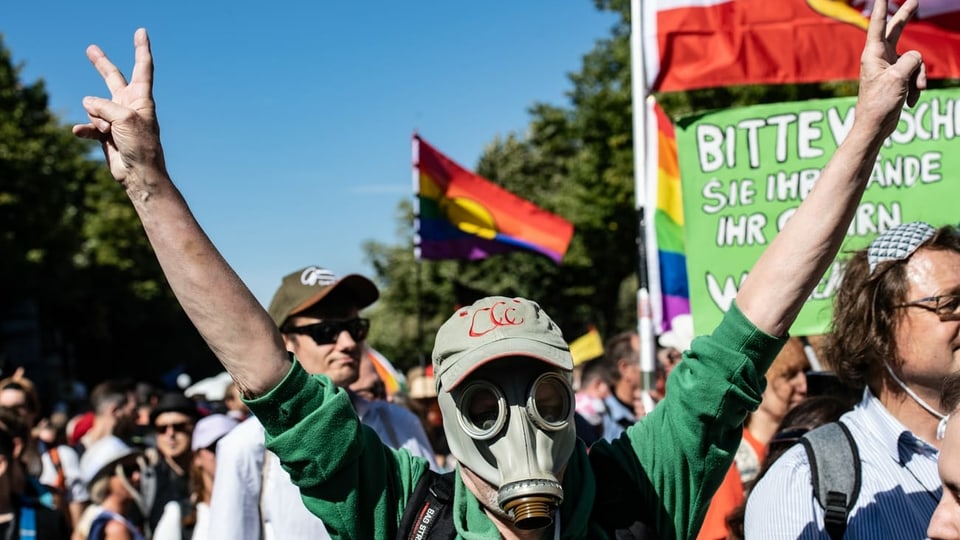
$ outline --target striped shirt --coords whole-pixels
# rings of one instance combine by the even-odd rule
[[[910,539],[925,538],[929,520],[940,500],[941,488],[937,467],[938,450],[915,436],[890,414],[875,396],[867,389],[861,402],[840,419],[849,428],[857,444],[861,460],[862,484],[858,499],[849,516],[845,539]],[[802,445],[797,444],[780,457],[752,491],[748,499],[744,524],[746,539],[830,539],[823,526],[824,513],[813,496],[810,468]]]

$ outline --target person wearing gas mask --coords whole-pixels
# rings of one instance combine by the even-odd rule
[[[696,339],[669,380],[666,398],[648,415],[613,442],[598,441],[588,454],[574,434],[570,354],[558,328],[534,301],[493,297],[456,311],[438,332],[433,360],[444,424],[457,465],[448,507],[453,528],[445,536],[468,538],[603,538],[626,524],[643,521],[661,538],[690,538],[696,533],[713,492],[726,473],[740,439],[744,416],[760,403],[766,369],[777,354],[800,307],[838,251],[882,143],[895,128],[903,101],[914,103],[926,80],[919,53],[896,54],[895,43],[903,26],[916,9],[916,0],[906,2],[887,24],[885,0],[878,0],[864,52],[856,120],[807,198],[757,262],[724,319],[712,335]],[[126,191],[178,300],[241,390],[248,405],[265,427],[267,447],[276,453],[299,487],[307,508],[322,519],[332,537],[361,539],[396,537],[407,505],[417,506],[416,489],[428,469],[426,460],[384,446],[373,431],[359,423],[347,393],[321,375],[308,375],[286,351],[276,325],[201,230],[166,170],[152,95],[153,65],[146,31],[141,29],[134,36],[136,60],[129,83],[96,45],[86,51],[110,91],[110,99],[88,97],[82,102],[91,122],[73,127],[75,135],[100,141],[112,174]],[[420,522],[412,535],[428,537],[430,523]]]

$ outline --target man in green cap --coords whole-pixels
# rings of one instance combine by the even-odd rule
[[[326,376],[336,387],[345,388],[357,380],[365,342],[370,326],[369,320],[360,316],[359,312],[377,300],[379,293],[373,282],[363,276],[352,274],[339,278],[330,270],[314,265],[294,271],[283,278],[269,305],[268,313],[283,337],[285,348],[291,352],[306,373]],[[252,540],[263,538],[328,538],[323,522],[305,508],[296,487],[273,453],[265,452],[263,426],[255,416],[246,420],[219,442],[216,478],[210,508],[210,537]],[[413,454],[428,459],[435,468],[435,455],[418,418],[402,407],[384,402],[371,402],[350,392],[351,405],[366,426],[370,426],[387,446],[406,449]]]
[[[764,373],[780,349],[799,310],[836,255],[884,140],[896,127],[904,100],[913,105],[926,81],[920,55],[913,50],[898,56],[895,42],[918,4],[907,0],[887,22],[886,0],[878,0],[868,29],[855,122],[811,192],[757,262],[714,334],[695,339],[671,377],[665,400],[615,442],[597,441],[589,453],[574,436],[569,352],[555,325],[537,304],[526,299],[487,298],[454,313],[439,331],[433,361],[447,435],[459,463],[445,513],[415,522],[412,537],[427,537],[435,523],[452,525],[444,536],[467,538],[604,538],[622,526],[642,520],[661,538],[690,538],[696,534],[711,496],[731,464],[747,412],[758,407],[764,384]],[[84,98],[90,123],[73,127],[77,135],[101,141],[114,178],[126,189],[179,301],[235,381],[265,429],[267,447],[276,452],[298,486],[308,508],[323,519],[332,537],[367,539],[396,537],[407,506],[419,507],[413,492],[427,473],[427,461],[385,447],[374,432],[359,423],[346,392],[321,375],[309,375],[290,356],[277,326],[211,244],[170,179],[164,163],[152,93],[153,64],[145,30],[136,31],[136,63],[129,83],[96,46],[87,51],[111,92],[111,99]]]

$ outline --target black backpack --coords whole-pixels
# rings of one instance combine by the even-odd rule
[[[456,532],[454,525],[452,504],[453,500],[453,476],[455,472],[440,474],[428,469],[419,480],[404,511],[397,534],[396,540],[450,539],[455,538]]]
[[[818,503],[824,510],[824,522],[825,528],[832,540],[841,540],[845,532],[850,511],[856,503],[861,486],[860,458],[856,444],[848,428],[842,422],[832,422],[823,425],[805,434],[801,439],[809,461],[814,494]]]

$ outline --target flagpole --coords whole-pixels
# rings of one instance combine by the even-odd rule
[[[649,92],[647,88],[643,49],[643,8],[640,0],[631,0],[631,69],[633,116],[634,166],[636,210],[638,228],[637,237],[637,276],[638,280],[637,299],[637,331],[639,339],[639,362],[642,375],[642,399],[644,406],[648,412],[653,409],[654,403],[651,394],[655,384],[655,346],[653,330],[653,317],[650,299],[647,251],[647,218],[646,214],[647,198],[645,175],[646,163],[648,115],[646,101]]]
[[[414,213],[414,237],[415,281],[417,333],[416,344],[417,342],[418,364],[421,368],[426,368],[426,358],[424,352],[424,342],[422,288],[420,243],[419,226],[420,213],[419,200],[420,179],[419,168],[419,141],[415,130],[412,139],[412,184],[414,199],[413,205]]]

